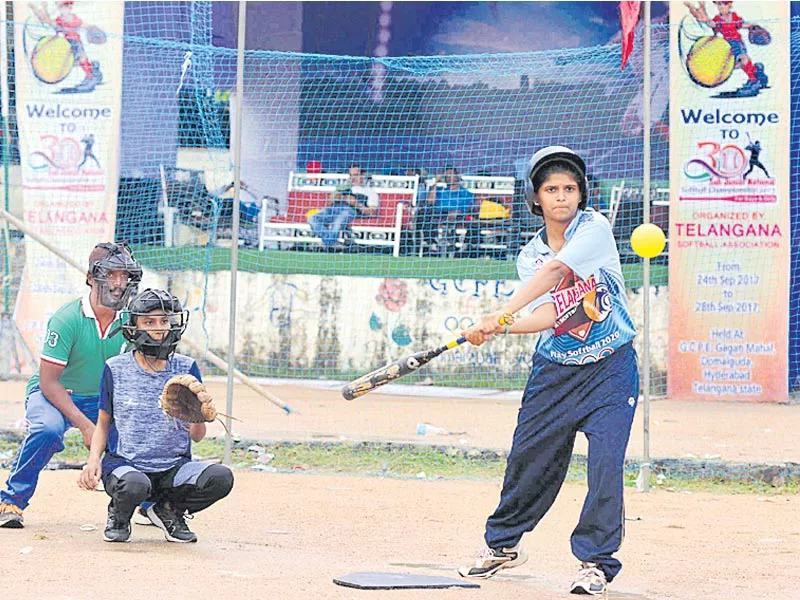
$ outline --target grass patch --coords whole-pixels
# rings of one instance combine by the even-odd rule
[[[523,390],[528,380],[528,369],[523,367],[521,375],[498,378],[496,370],[490,365],[485,366],[476,366],[468,370],[459,368],[451,372],[438,372],[427,367],[403,377],[402,384],[414,384],[432,378],[437,386],[483,389]],[[364,375],[364,371],[293,367],[289,368],[280,366],[274,367],[268,364],[252,362],[237,365],[248,376],[282,379],[292,379],[315,380],[331,382],[332,380],[351,381]],[[203,360],[200,364],[201,370],[206,376],[215,376],[226,377],[228,373],[209,362]],[[211,349],[219,356],[226,356],[225,350]],[[375,366],[379,366],[381,358]]]
[[[791,480],[780,486],[775,486],[758,481],[727,480],[723,478],[701,479],[673,479],[667,478],[659,482],[655,476],[650,476],[650,489],[655,491],[678,492],[721,494],[744,495],[748,494],[763,495],[795,495],[800,493],[800,483],[795,480]],[[626,487],[636,487],[636,473],[634,473],[632,481],[626,474]]]
[[[297,442],[262,443],[246,440],[233,442],[231,464],[238,469],[256,468],[271,472],[311,472],[406,478],[443,479],[461,479],[498,482],[502,479],[506,464],[506,455],[492,450],[469,448],[375,442],[348,443],[332,442],[301,443]],[[794,495],[800,493],[800,479],[795,474],[782,478],[777,486],[750,479],[739,469],[732,469],[733,477],[720,470],[708,477],[665,477],[652,474],[650,478],[650,490],[676,493],[701,492],[720,494]],[[65,437],[65,450],[54,458],[54,462],[79,465],[87,460],[88,454],[77,431],[72,431]],[[224,450],[223,439],[210,438],[192,446],[195,458],[209,460],[222,459]],[[21,441],[17,434],[0,434],[0,456],[6,468]],[[586,478],[585,456],[574,456],[566,479],[571,482],[584,482]],[[625,487],[635,488],[639,466],[633,460],[626,465]],[[258,451],[249,449],[258,445]]]
[[[329,254],[316,252],[240,249],[238,256],[238,269],[243,272],[282,274],[304,274],[326,276],[391,277],[395,278],[517,280],[516,266],[514,260],[460,259],[410,256],[394,257],[384,254],[365,253],[353,254]],[[230,266],[230,248],[211,248],[186,246],[169,248],[154,246],[137,245],[132,248],[138,260],[145,267],[159,271],[227,271]],[[623,264],[623,272],[628,288],[636,288],[642,285],[642,263]],[[668,267],[663,264],[651,264],[651,285],[667,285]]]

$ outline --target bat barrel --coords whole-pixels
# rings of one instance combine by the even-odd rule
[[[347,400],[352,400],[357,397],[354,391],[351,387],[350,384],[346,384],[342,389],[342,396]]]
[[[415,371],[443,353],[456,347],[466,342],[466,338],[462,336],[434,349],[409,355],[395,362],[385,366],[346,384],[342,389],[342,396],[347,400],[352,400],[367,393],[372,390],[404,376]],[[504,313],[500,319],[500,324],[508,326],[514,323],[514,316],[510,313]]]

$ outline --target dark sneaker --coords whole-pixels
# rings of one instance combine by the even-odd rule
[[[24,518],[22,509],[10,503],[0,503],[0,528],[18,529],[23,527]]]
[[[500,569],[511,568],[522,564],[527,561],[527,556],[518,545],[512,548],[496,549],[485,547],[479,552],[474,566],[460,567],[457,572],[463,577],[468,578],[489,578],[496,574]]]
[[[762,89],[767,88],[769,83],[769,79],[765,72],[764,64],[759,62],[755,64],[755,74],[756,78]]]
[[[110,503],[108,509],[108,517],[106,526],[103,537],[106,542],[125,542],[129,541],[131,530],[130,520],[122,518],[113,507],[113,503]]]
[[[99,83],[97,78],[90,76],[86,76],[82,82],[72,87],[60,89],[61,94],[88,93],[93,92]]]
[[[577,577],[573,583],[569,593],[575,594],[588,595],[605,595],[607,587],[607,581],[604,572],[599,568],[597,564],[588,562],[582,562]]]
[[[757,96],[759,92],[762,87],[758,80],[752,80],[754,81],[749,81],[742,85],[735,93],[737,97],[750,97]]]
[[[189,528],[185,521],[185,515],[177,512],[160,504],[153,504],[147,508],[147,513],[152,523],[163,531],[167,540],[172,542],[185,543],[197,542],[197,537]]]
[[[92,75],[93,80],[94,78],[95,85],[100,85],[103,80],[103,75],[101,71],[100,64],[98,61],[92,61],[92,68],[93,66]]]

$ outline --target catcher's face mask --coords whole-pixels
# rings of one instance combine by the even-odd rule
[[[142,277],[142,270],[125,244],[119,244],[103,243],[96,246],[93,255],[100,249],[105,250],[105,256],[96,260],[91,261],[88,275],[92,281],[87,278],[87,284],[97,290],[97,298],[100,304],[112,310],[120,310],[125,307],[130,297],[135,294]]]
[[[131,303],[128,310],[128,317],[122,328],[124,337],[134,345],[137,350],[148,356],[164,360],[169,358],[175,351],[188,323],[188,311],[183,311],[180,302],[176,297],[163,290],[157,290],[147,289],[136,297]]]

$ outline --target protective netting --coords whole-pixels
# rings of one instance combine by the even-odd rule
[[[243,114],[243,193],[238,326],[240,368],[251,374],[307,378],[348,379],[405,354],[436,345],[458,333],[482,310],[493,308],[515,289],[515,254],[540,224],[523,208],[521,171],[530,155],[543,144],[567,144],[584,155],[591,166],[592,205],[614,218],[634,304],[642,305],[635,292],[641,285],[641,262],[631,254],[626,238],[641,219],[641,67],[619,72],[619,47],[611,46],[542,54],[372,59],[248,51],[245,60]],[[213,50],[209,82],[200,78],[196,55],[180,96],[188,128],[182,131],[185,147],[192,149],[198,173],[182,165],[173,173],[167,167],[168,185],[185,191],[192,184],[200,193],[176,192],[181,235],[201,237],[201,243],[177,241],[172,249],[146,243],[138,255],[151,267],[173,271],[172,285],[188,297],[203,298],[207,343],[214,351],[224,352],[227,336],[228,253],[219,247],[229,244],[231,205],[212,193],[229,183],[230,118],[214,120],[220,108],[207,100],[230,102],[236,56],[231,50]],[[429,379],[437,384],[508,388],[519,386],[527,376],[533,340],[506,339],[479,349],[463,347],[448,353],[409,381]],[[314,213],[324,210],[333,192],[348,186],[347,175],[356,164],[369,178],[366,185],[377,193],[379,205],[373,214],[356,216],[337,237],[335,214],[327,222],[317,215],[320,230],[334,230],[327,250],[312,230]],[[448,175],[471,193],[453,200],[452,221],[427,205],[437,175],[444,186]],[[654,177],[664,191],[668,163],[666,139],[662,130],[653,135]],[[175,75],[183,55],[178,48],[168,60]],[[665,264],[653,266],[658,284],[665,284]],[[147,235],[136,219],[128,221],[140,235]],[[216,240],[213,252],[201,246],[204,240]],[[381,75],[380,86],[375,85],[376,64]],[[666,45],[664,31],[655,44]],[[659,122],[666,120],[663,101]],[[631,64],[642,63],[638,51]]]
[[[327,56],[282,52],[246,51],[243,108],[241,228],[238,281],[236,367],[251,375],[322,379],[351,379],[385,362],[448,340],[484,311],[497,309],[517,284],[514,260],[519,249],[541,224],[524,207],[521,178],[525,162],[536,149],[549,144],[569,145],[587,160],[591,183],[590,204],[611,218],[622,257],[632,311],[640,328],[642,319],[642,261],[631,252],[628,237],[642,219],[642,54],[640,36],[629,67],[621,72],[619,45],[521,54],[387,58]],[[147,270],[147,286],[167,286],[193,310],[188,334],[201,345],[223,356],[227,355],[232,213],[232,133],[236,51],[211,45],[211,2],[125,3],[124,24],[121,40],[121,73],[108,75],[108,90],[121,75],[120,143],[115,238],[127,240]],[[446,354],[408,381],[430,380],[437,385],[519,388],[528,375],[533,340],[507,338],[479,348],[462,347]],[[651,120],[652,220],[667,230],[669,205],[669,25],[653,26]],[[666,393],[668,264],[666,254],[653,261],[652,392]],[[9,73],[11,146],[7,154],[12,209],[22,215],[17,117],[19,110],[13,56]],[[13,306],[24,250],[19,232],[11,232],[7,289]],[[356,214],[324,210],[336,191],[368,206]],[[435,211],[427,204],[452,182],[449,210]],[[797,340],[790,339],[790,383],[798,379]],[[800,20],[791,23],[793,51],[800,48]],[[12,33],[19,35],[31,23],[16,16]],[[347,177],[356,166],[368,177],[363,184]],[[64,96],[64,104],[92,103],[74,94]],[[797,93],[792,96],[792,128],[797,131]],[[70,250],[55,230],[49,242]],[[798,175],[792,172],[792,199],[796,203]],[[794,284],[790,311],[796,313],[798,290]],[[792,83],[800,78],[796,61],[792,62]],[[792,145],[792,166],[799,161]]]
[[[789,335],[789,386],[791,391],[795,392],[800,382],[800,336],[794,326],[800,306],[800,143],[800,61],[794,60],[790,61],[791,83],[790,176],[791,254],[790,270]],[[794,58],[800,50],[800,19],[793,18],[791,24],[791,53]]]

